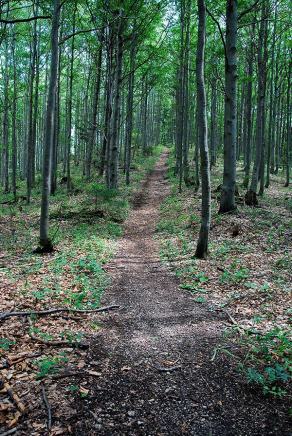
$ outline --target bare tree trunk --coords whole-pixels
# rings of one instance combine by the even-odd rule
[[[14,199],[15,203],[17,199],[16,177],[17,171],[17,125],[16,121],[17,115],[17,73],[16,68],[15,45],[15,34],[13,35],[12,46],[13,70],[13,96],[12,119],[12,187]]]
[[[269,124],[268,129],[267,152],[267,157],[266,178],[266,182],[265,187],[269,189],[270,180],[271,166],[275,167],[274,166],[274,144],[271,143],[274,142],[274,138],[273,125],[275,114],[274,99],[275,95],[273,93],[274,88],[275,84],[274,81],[275,65],[275,49],[277,26],[277,3],[275,7],[274,24],[273,35],[271,51],[271,75],[270,80],[269,111]],[[270,164],[272,160],[272,165]]]
[[[148,81],[147,74],[143,81],[142,90],[142,115],[141,113],[142,119],[142,147],[143,155],[147,156],[148,152],[148,144],[147,125],[148,105]]]
[[[96,77],[94,90],[93,97],[92,111],[91,124],[89,129],[88,142],[86,161],[86,165],[85,170],[87,179],[90,179],[91,174],[92,154],[96,136],[97,126],[97,114],[99,98],[100,91],[101,77],[102,55],[103,48],[102,45],[102,39],[103,29],[101,33],[99,50],[98,50],[96,62]]]
[[[57,177],[58,155],[59,146],[60,124],[60,73],[57,79],[57,85],[55,101],[54,114],[54,133],[52,151],[51,175],[51,186],[50,191],[51,195],[55,195],[57,187]],[[59,46],[58,63],[58,71],[61,71],[61,46]]]
[[[68,115],[67,124],[66,138],[67,142],[67,154],[66,158],[67,168],[67,192],[70,192],[72,188],[71,171],[71,158],[72,136],[72,108],[73,86],[73,78],[74,58],[75,42],[75,38],[73,35],[71,42],[71,48],[69,70],[69,83],[67,107],[67,117]],[[73,19],[72,32],[74,35],[75,31],[76,13],[77,4],[75,0],[74,6]]]
[[[131,154],[132,141],[133,119],[133,104],[134,90],[135,68],[135,60],[137,48],[137,38],[135,32],[132,37],[131,45],[130,58],[130,67],[129,65],[130,70],[128,82],[127,109],[126,107],[126,120],[125,143],[125,166],[126,184],[129,185],[130,181],[130,176]]]
[[[119,128],[118,128],[120,116],[120,98],[122,70],[123,52],[122,25],[123,27],[122,18],[122,9],[120,9],[118,13],[117,28],[115,29],[114,40],[115,51],[114,56],[114,60],[115,66],[112,77],[112,110],[110,120],[110,135],[108,144],[107,173],[107,187],[111,189],[116,189],[118,185],[118,172],[119,150],[119,146],[118,142],[119,136]]]
[[[236,208],[235,199],[236,169],[236,149],[237,127],[237,98],[236,93],[237,71],[237,23],[238,19],[237,8],[237,0],[227,0],[226,5],[226,14],[225,63],[225,99],[224,122],[224,169],[223,182],[220,203],[219,213],[223,213],[230,212]]]
[[[257,188],[261,173],[261,165],[264,164],[264,156],[265,120],[265,104],[266,82],[266,65],[267,27],[267,23],[264,19],[266,12],[266,1],[263,1],[262,6],[261,22],[259,35],[258,48],[258,87],[257,110],[256,133],[256,154],[254,163],[251,183],[245,197],[245,201],[247,205],[253,206],[257,205]]]
[[[217,138],[217,81],[215,78],[212,83],[211,98],[211,115],[210,136],[210,150],[211,158],[210,167],[212,168],[216,163]]]
[[[30,69],[29,92],[29,98],[28,121],[27,150],[27,204],[31,203],[30,202],[31,196],[31,192],[33,185],[33,174],[35,174],[35,156],[34,129],[34,125],[33,127],[34,119],[34,88],[36,71],[37,53],[37,20],[35,20],[33,26],[33,38],[32,45],[31,62]],[[34,15],[37,15],[38,8],[35,9],[35,2],[34,4]]]
[[[53,247],[52,242],[49,237],[49,203],[50,187],[51,165],[52,150],[54,131],[54,110],[55,104],[58,69],[58,56],[59,52],[58,47],[58,34],[60,11],[60,0],[54,0],[54,10],[52,19],[51,36],[51,56],[50,75],[49,88],[47,102],[44,149],[43,160],[43,181],[41,206],[40,229],[40,241],[41,251],[48,252],[52,251]]]
[[[9,193],[9,112],[8,114],[9,108],[9,65],[8,60],[9,62],[8,49],[8,43],[6,39],[5,50],[5,54],[4,87],[4,96],[3,119],[2,137],[3,145],[3,157],[2,155],[3,163],[3,173],[4,193]]]
[[[204,0],[197,0],[198,8],[198,20],[199,18],[198,29],[197,56],[196,63],[197,87],[198,128],[198,138],[200,146],[201,166],[202,199],[201,225],[199,235],[199,237],[195,254],[197,258],[204,259],[207,257],[208,251],[208,242],[210,225],[211,207],[210,169],[208,144],[207,135],[206,95],[205,92],[204,67],[205,44],[206,32],[206,9]]]
[[[287,130],[286,157],[286,178],[285,187],[288,187],[290,183],[290,166],[291,144],[291,110],[290,95],[291,91],[290,87],[291,79],[291,62],[290,62],[288,71],[287,90],[287,106],[286,110],[287,122]],[[287,52],[291,54],[291,49],[290,52]]]
[[[252,100],[253,78],[253,68],[254,46],[254,36],[255,22],[253,22],[249,49],[248,47],[247,62],[247,70],[248,80],[246,92],[245,107],[245,122],[243,132],[243,138],[245,158],[245,169],[244,167],[245,175],[243,184],[246,189],[249,184],[251,157],[252,131]]]
[[[186,25],[184,49],[183,77],[183,97],[184,101],[182,126],[183,130],[182,139],[182,168],[184,181],[187,186],[190,184],[189,175],[189,164],[188,160],[189,142],[189,62],[190,40],[190,27],[191,5],[191,0],[186,0]]]

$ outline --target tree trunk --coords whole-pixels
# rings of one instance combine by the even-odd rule
[[[93,95],[92,114],[88,137],[88,142],[85,171],[87,180],[89,180],[91,175],[92,155],[96,136],[97,126],[97,116],[99,97],[100,91],[101,77],[102,55],[103,48],[102,45],[102,41],[103,29],[101,33],[99,50],[98,50],[96,62],[96,77],[94,91]]]
[[[13,35],[12,46],[13,70],[13,96],[12,119],[12,187],[14,199],[16,203],[17,197],[16,179],[17,169],[17,132],[16,134],[17,126],[16,120],[17,116],[17,72],[16,68],[15,45],[15,34]]]
[[[134,90],[135,68],[135,60],[137,49],[137,37],[135,33],[132,36],[130,56],[130,70],[128,82],[127,109],[126,107],[126,120],[125,143],[125,166],[126,184],[129,185],[130,183],[130,176],[131,154],[132,141],[133,119],[133,104]]]
[[[198,124],[198,138],[200,146],[201,166],[202,201],[201,224],[197,246],[195,254],[197,258],[204,259],[207,257],[208,251],[208,242],[210,225],[211,207],[210,169],[207,133],[206,97],[205,91],[204,68],[205,43],[206,31],[206,9],[204,0],[197,0],[198,8],[198,20],[199,18],[198,29],[197,56],[196,63],[197,91]]]
[[[50,187],[51,165],[52,150],[54,131],[54,112],[58,70],[58,56],[59,52],[58,47],[58,34],[60,11],[60,0],[54,0],[54,10],[52,19],[51,36],[51,55],[50,74],[49,87],[47,101],[47,105],[45,129],[45,135],[43,159],[43,180],[41,206],[40,229],[40,242],[41,250],[45,252],[50,252],[53,248],[52,242],[49,237],[49,203]]]
[[[266,67],[267,29],[267,23],[264,19],[266,12],[266,1],[264,1],[262,5],[261,21],[258,44],[258,87],[257,108],[256,131],[256,154],[254,163],[251,183],[249,189],[246,194],[245,199],[246,205],[255,206],[258,204],[257,195],[257,188],[261,173],[261,165],[264,164],[264,148],[265,126],[265,104],[266,82]]]
[[[34,88],[36,72],[37,54],[37,20],[35,20],[33,24],[33,38],[31,52],[30,76],[29,83],[29,98],[28,121],[27,150],[27,204],[31,203],[30,202],[31,196],[31,192],[34,182],[33,176],[35,173],[35,153],[34,130]],[[37,15],[38,8],[37,6],[35,10],[35,3],[34,6],[34,15]]]
[[[3,143],[3,157],[2,155],[3,163],[3,173],[4,193],[9,193],[9,64],[8,47],[8,43],[6,39],[5,50],[4,85],[4,96],[3,119],[2,139]]]
[[[291,143],[291,110],[290,95],[291,91],[290,87],[291,79],[291,63],[290,61],[288,72],[287,94],[287,106],[286,110],[287,122],[287,130],[286,157],[286,178],[285,187],[288,187],[290,183],[290,165]],[[291,51],[290,49],[290,53],[291,55]]]
[[[123,56],[122,22],[122,10],[120,9],[118,13],[118,17],[116,27],[113,34],[114,42],[114,66],[111,77],[110,113],[109,122],[110,133],[107,145],[108,150],[107,155],[107,172],[106,176],[107,187],[111,189],[116,189],[118,186],[118,174],[119,152],[119,146],[118,142],[119,136],[119,131],[118,127],[120,116],[120,99]]]
[[[245,159],[245,167],[244,169],[245,175],[243,184],[246,189],[249,184],[251,157],[252,131],[252,101],[253,79],[254,41],[255,20],[252,25],[252,29],[250,41],[250,45],[248,49],[247,58],[247,72],[248,80],[246,92],[245,107],[245,120],[243,132],[243,143]]]
[[[236,168],[236,149],[237,127],[237,98],[236,93],[237,71],[237,23],[238,19],[237,12],[237,0],[227,0],[226,5],[226,14],[225,63],[225,99],[224,122],[224,169],[223,182],[220,203],[219,213],[225,213],[230,212],[236,209],[235,198]]]
[[[212,168],[216,163],[217,138],[217,81],[215,78],[212,83],[211,98],[211,116],[210,137],[210,150],[211,158],[210,167]]]

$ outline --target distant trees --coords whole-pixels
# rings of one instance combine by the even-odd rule
[[[202,127],[202,95],[197,82],[196,48],[200,35],[194,18],[199,15],[198,5],[190,0],[144,2],[95,0],[60,2],[57,53],[53,54],[54,67],[51,63],[50,31],[55,17],[51,2],[18,0],[16,8],[11,2],[2,2],[0,9],[0,70],[2,79],[0,85],[0,180],[2,190],[11,201],[17,201],[18,191],[25,189],[26,203],[36,203],[39,187],[43,183],[42,224],[48,221],[48,200],[61,186],[66,187],[69,195],[74,195],[74,175],[88,182],[105,183],[110,190],[131,182],[132,159],[139,154],[148,155],[157,143],[175,146],[175,171],[181,192],[185,186],[197,192],[200,184],[206,186],[205,155],[205,131]],[[206,123],[211,172],[217,171],[223,160],[223,180],[219,208],[221,214],[236,210],[236,190],[246,189],[245,203],[256,206],[258,195],[270,186],[274,176],[283,177],[283,184],[289,186],[291,174],[291,77],[289,37],[289,2],[273,0],[255,1],[220,0],[207,2],[205,58]],[[238,184],[237,172],[244,175],[243,187]],[[209,196],[207,190],[202,196],[207,205]],[[43,233],[45,246],[50,235]]]

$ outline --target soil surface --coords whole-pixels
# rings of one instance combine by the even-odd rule
[[[159,244],[155,237],[155,229],[159,216],[159,208],[161,203],[170,192],[166,176],[166,165],[167,153],[163,153],[154,170],[145,182],[142,191],[135,199],[134,208],[125,224],[125,231],[115,258],[107,267],[112,279],[112,285],[105,294],[102,301],[104,305],[118,303],[122,309],[105,317],[102,333],[96,337],[87,358],[101,375],[91,387],[89,396],[75,405],[78,410],[78,421],[71,424],[75,435],[219,435],[290,435],[284,407],[276,400],[266,398],[257,389],[249,387],[224,355],[220,355],[215,360],[211,361],[214,350],[221,338],[226,322],[222,315],[208,309],[207,305],[196,303],[190,294],[179,288],[179,281],[167,266],[161,263],[159,257]]]

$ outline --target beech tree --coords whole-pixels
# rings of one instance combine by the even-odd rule
[[[50,69],[49,88],[48,92],[45,125],[44,154],[43,159],[43,173],[42,192],[41,205],[40,228],[40,243],[41,251],[48,252],[52,251],[53,247],[52,242],[49,236],[49,201],[50,189],[51,167],[54,132],[54,115],[58,68],[58,60],[59,52],[58,48],[59,36],[60,0],[54,0],[54,8],[52,17],[51,36],[51,52]]]
[[[131,172],[139,156],[149,157],[157,144],[174,147],[175,161],[174,168],[179,190],[191,189],[199,196],[206,185],[205,163],[206,153],[201,124],[202,117],[197,80],[196,49],[199,37],[196,19],[198,12],[196,2],[185,0],[173,2],[162,0],[132,2],[128,0],[119,1],[95,0],[60,2],[57,53],[51,51],[50,33],[55,17],[50,1],[20,1],[0,4],[0,70],[2,74],[0,108],[0,180],[2,189],[9,201],[18,202],[21,196],[33,208],[40,200],[40,185],[44,184],[42,208],[42,239],[49,248],[48,217],[49,195],[57,195],[65,187],[69,197],[82,188],[81,184],[104,185],[113,193],[131,183]],[[266,0],[261,1],[207,0],[206,7],[205,77],[206,121],[211,174],[222,178],[220,200],[217,205],[220,213],[231,212],[236,208],[236,194],[241,208],[242,202],[252,205],[265,200],[257,196],[272,186],[274,177],[284,178],[281,183],[289,187],[291,174],[291,98],[289,91],[291,80],[289,34],[289,6],[287,1]],[[201,197],[208,204],[208,190]]]
[[[208,144],[207,135],[206,95],[205,91],[204,68],[204,59],[206,30],[206,9],[204,0],[198,0],[198,36],[197,49],[196,68],[197,90],[197,107],[198,113],[197,117],[198,123],[198,140],[200,145],[201,167],[202,204],[202,210],[201,214],[202,218],[198,241],[196,251],[196,257],[201,258],[206,258],[208,250],[208,241],[210,225],[211,205],[210,169]]]

